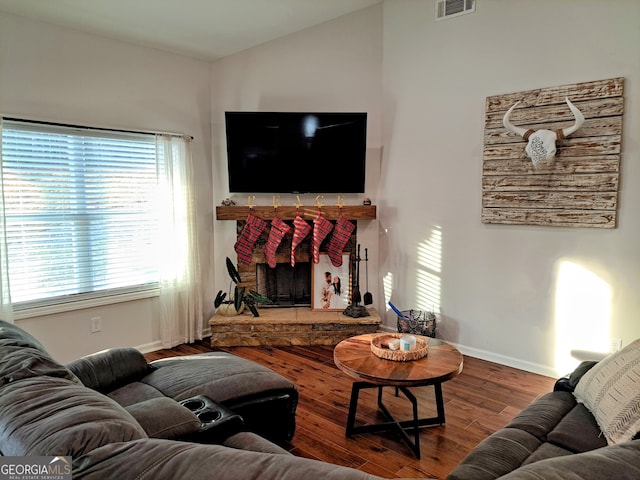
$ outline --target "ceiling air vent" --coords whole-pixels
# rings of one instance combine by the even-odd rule
[[[436,0],[436,20],[441,20],[454,17],[473,12],[475,11],[475,0]]]

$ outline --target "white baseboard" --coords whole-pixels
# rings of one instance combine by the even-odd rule
[[[558,378],[561,374],[558,374],[555,369],[549,366],[538,364],[480,349],[450,342],[448,342],[460,351],[464,355],[480,359],[522,370],[529,372],[554,378]],[[381,325],[380,330],[386,332],[398,332],[392,327]]]
[[[163,349],[162,344],[160,341],[155,341],[157,342],[153,342],[141,345],[134,347],[135,348],[144,354],[153,352],[159,350]]]
[[[558,378],[560,375],[551,367],[503,355],[458,344],[450,343],[454,346],[464,355],[480,359],[541,375],[553,378]]]
[[[159,350],[163,349],[162,342],[158,340],[158,341],[148,343],[134,347],[142,353],[144,354],[153,352]],[[203,338],[211,337],[211,332],[210,328],[208,328],[203,330]]]

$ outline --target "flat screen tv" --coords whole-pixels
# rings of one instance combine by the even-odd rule
[[[232,193],[364,193],[365,179],[367,113],[257,112],[225,112],[229,189]]]

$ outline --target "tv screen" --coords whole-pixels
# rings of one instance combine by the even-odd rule
[[[230,192],[241,193],[364,193],[365,180],[367,113],[249,112],[225,112],[229,184]]]

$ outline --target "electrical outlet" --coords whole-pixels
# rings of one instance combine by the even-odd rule
[[[102,318],[100,317],[93,317],[90,319],[91,327],[91,332],[93,333],[100,332],[102,329]]]
[[[612,353],[617,351],[621,349],[622,347],[622,339],[611,339],[610,342],[610,352]]]

